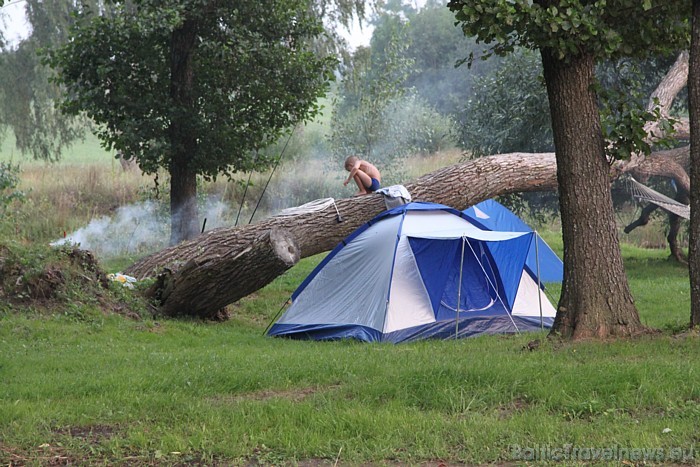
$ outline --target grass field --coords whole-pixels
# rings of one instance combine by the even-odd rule
[[[599,461],[638,463],[698,463],[700,406],[698,334],[684,331],[690,316],[687,269],[667,259],[667,252],[622,245],[628,276],[643,323],[661,332],[634,340],[568,343],[547,340],[543,334],[480,337],[456,341],[429,341],[398,345],[293,341],[263,337],[264,329],[290,295],[322,257],[307,258],[264,289],[232,306],[232,320],[222,323],[150,318],[132,319],[105,310],[106,297],[92,297],[74,286],[62,307],[9,307],[0,294],[0,463],[7,465],[64,465],[303,464],[520,464],[538,460]],[[0,224],[0,239],[28,249],[88,223],[93,218],[113,213],[118,206],[141,201],[152,182],[139,174],[123,173],[107,154],[97,157],[99,147],[93,139],[58,166],[23,162],[22,189],[28,191],[25,203],[13,206]],[[411,162],[410,172],[423,173],[455,160],[455,153]],[[235,184],[217,183],[203,188],[230,202],[236,199]],[[648,226],[636,239],[638,244],[662,244],[663,232]],[[129,264],[134,258],[123,256],[102,264],[109,273]],[[20,258],[18,267],[30,270],[48,254],[39,251],[34,258]],[[539,232],[560,253],[561,237],[557,230]],[[301,192],[310,185],[306,179],[301,187],[287,187],[301,199],[323,191]],[[8,260],[0,242],[0,284]],[[530,341],[541,340],[536,350],[527,350]],[[339,184],[331,179],[321,181],[332,188]],[[291,175],[299,179],[304,167]]]
[[[266,288],[235,306],[233,320],[223,324],[167,320],[133,321],[112,314],[80,319],[71,316],[5,314],[0,321],[0,461],[7,463],[91,463],[168,464],[189,462],[220,463],[392,463],[501,463],[557,455],[554,449],[579,448],[578,457],[596,454],[586,448],[614,449],[617,457],[652,456],[650,460],[695,462],[700,414],[700,387],[698,383],[700,342],[696,335],[673,335],[689,318],[687,270],[666,260],[664,252],[625,247],[625,261],[643,322],[666,331],[661,334],[628,341],[565,343],[543,341],[536,351],[523,350],[527,343],[544,335],[492,336],[456,341],[432,341],[398,345],[371,345],[348,342],[316,343],[262,337],[263,328],[320,257],[306,259]]]

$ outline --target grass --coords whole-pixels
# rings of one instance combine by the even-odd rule
[[[109,312],[83,290],[69,289],[58,294],[67,300],[54,308],[8,308],[0,288],[0,460],[5,464],[122,464],[135,465],[281,463],[333,464],[454,463],[521,463],[568,445],[581,448],[654,448],[651,461],[677,461],[698,447],[697,422],[700,416],[700,387],[698,383],[700,341],[695,333],[679,333],[690,319],[687,269],[667,259],[667,252],[623,244],[623,254],[630,283],[642,321],[663,333],[634,340],[569,343],[550,342],[541,334],[484,337],[454,341],[427,341],[400,345],[303,342],[262,337],[262,332],[295,288],[323,256],[307,258],[264,289],[231,306],[232,319],[224,324],[151,318],[131,319]],[[13,238],[18,245],[42,243],[127,203],[141,200],[151,181],[102,161],[88,164],[75,154],[69,163],[49,167],[34,162],[23,165],[23,189],[31,189],[26,202],[3,220],[0,238]],[[315,183],[271,188],[280,197],[299,199],[338,188],[332,177],[317,177],[322,168],[305,166]],[[220,181],[203,187],[204,194],[215,194],[235,206],[241,186]],[[458,153],[412,161],[408,169],[415,176],[455,160]],[[41,276],[42,269],[24,256],[22,277]],[[560,232],[539,232],[559,254],[562,249]],[[124,255],[106,263],[108,270],[117,270],[134,260]],[[637,462],[639,452],[617,451],[616,459]],[[306,182],[303,167],[281,172]],[[542,340],[537,351],[524,350],[533,339]],[[591,452],[583,450],[576,458],[584,462]]]
[[[100,144],[99,139],[91,133],[87,132],[83,140],[75,142],[63,155],[61,160],[57,165],[71,165],[98,164],[104,167],[119,167],[119,162],[114,158],[114,154],[105,150]],[[47,166],[42,163],[32,161],[31,156],[23,155],[15,146],[15,139],[11,130],[5,129],[0,142],[0,161],[19,163],[23,165],[31,163]]]
[[[455,341],[429,341],[400,345],[370,345],[351,342],[319,343],[266,338],[260,333],[290,293],[321,257],[307,259],[264,289],[234,306],[234,319],[223,324],[167,320],[132,321],[113,314],[78,320],[70,316],[5,314],[0,321],[0,461],[46,463],[57,457],[72,463],[260,462],[270,464],[302,462],[389,463],[448,462],[482,463],[511,461],[514,455],[529,456],[526,447],[662,448],[668,455],[673,448],[696,448],[700,398],[696,375],[700,366],[695,356],[700,350],[698,336],[667,334],[628,341],[568,343],[543,342],[536,351],[522,350],[528,342],[543,335],[493,336]],[[625,248],[625,261],[642,319],[650,325],[670,329],[689,318],[687,271],[667,261],[663,252]]]

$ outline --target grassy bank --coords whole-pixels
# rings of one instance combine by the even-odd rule
[[[430,462],[435,461],[476,463],[526,460],[535,453],[524,448],[552,449],[569,445],[582,448],[618,448],[655,448],[653,460],[683,460],[668,457],[696,447],[700,399],[697,377],[700,365],[692,356],[700,352],[700,340],[695,336],[676,336],[669,332],[688,320],[688,289],[685,269],[667,261],[662,252],[625,248],[625,261],[643,321],[666,333],[629,341],[565,344],[544,341],[536,351],[523,350],[528,342],[543,335],[494,336],[454,341],[423,342],[401,345],[370,345],[351,342],[317,343],[265,338],[260,333],[289,294],[320,258],[307,259],[262,291],[236,305],[232,321],[222,324],[165,320],[133,321],[112,314],[83,319],[63,316],[5,314],[0,321],[0,395],[0,457],[1,461],[47,463],[57,459],[72,463],[174,463],[190,461],[245,462],[255,460],[267,463],[319,461],[330,463]]]

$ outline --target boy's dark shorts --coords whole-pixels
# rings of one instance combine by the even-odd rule
[[[380,183],[377,179],[373,178],[371,178],[372,182],[371,186],[365,188],[370,192],[374,192],[381,188]]]

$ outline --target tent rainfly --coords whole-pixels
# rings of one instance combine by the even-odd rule
[[[507,208],[494,200],[490,199],[463,210],[464,214],[471,223],[484,230],[495,231],[522,232],[534,232],[534,230],[525,223],[515,214]],[[535,235],[531,244],[526,263],[526,268],[533,279],[539,277],[541,282],[561,282],[563,278],[563,264],[561,260],[556,254],[539,235]]]
[[[384,341],[396,343],[429,338],[462,338],[481,334],[514,333],[551,327],[556,312],[544,293],[541,282],[526,265],[532,248],[537,248],[537,234],[533,232],[509,232],[484,230],[475,226],[464,213],[445,206],[431,203],[410,203],[384,212],[356,230],[327,255],[292,295],[292,303],[278,321],[270,327],[267,335],[316,340],[355,339],[371,342]]]

